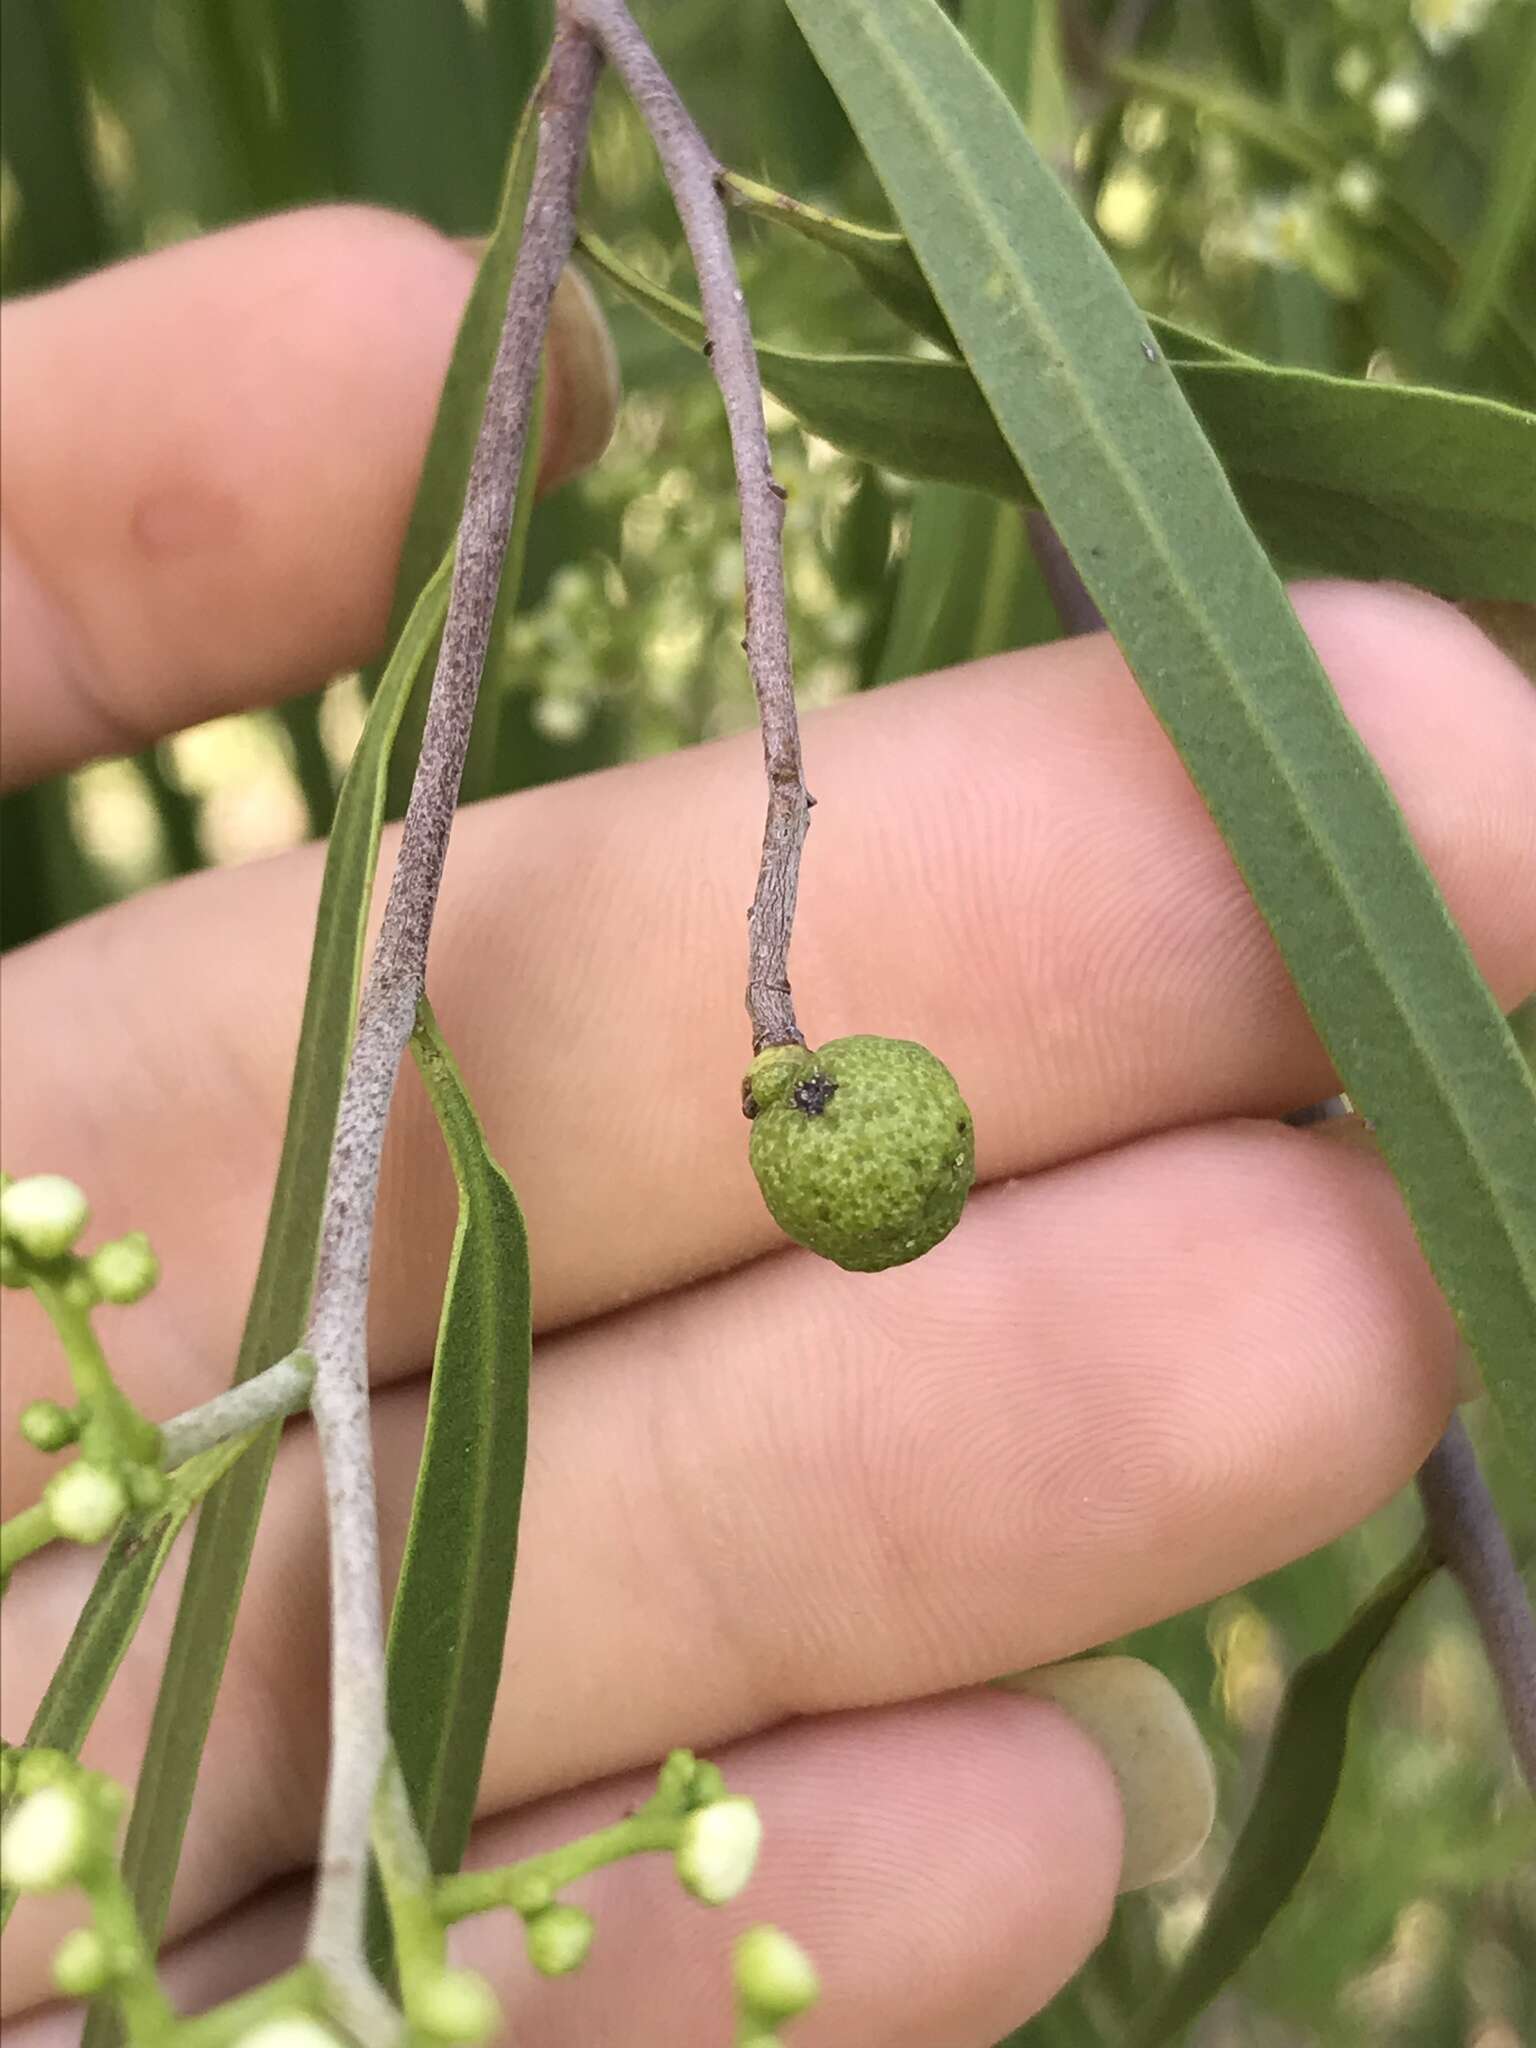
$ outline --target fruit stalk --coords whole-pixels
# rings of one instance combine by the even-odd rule
[[[766,1046],[804,1043],[795,1013],[787,969],[801,857],[812,802],[804,782],[789,640],[781,542],[785,493],[773,477],[756,352],[730,241],[721,188],[726,175],[622,0],[570,0],[569,13],[591,33],[620,77],[652,135],[694,263],[708,339],[707,351],[727,415],[740,505],[745,587],[746,657],[758,704],[769,800],[756,890],[749,914],[749,964],[746,1000],[756,1053]]]

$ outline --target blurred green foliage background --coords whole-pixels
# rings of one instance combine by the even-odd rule
[[[1536,150],[1536,4],[1517,0],[958,0],[952,10],[1092,215],[1142,303],[1272,360],[1532,399],[1467,298],[1491,190]],[[408,209],[459,235],[490,225],[506,149],[548,42],[549,0],[2,0],[0,274],[11,295],[264,211],[341,197]],[[1520,2048],[1536,2036],[1536,1821],[1516,1785],[1478,1646],[1451,1587],[1438,1581],[1416,1601],[1367,1682],[1341,1798],[1315,1865],[1258,1956],[1191,2037],[1207,2048]],[[531,785],[737,729],[753,716],[740,648],[740,566],[727,444],[714,392],[696,356],[610,301],[626,393],[614,444],[598,469],[536,509],[519,614],[496,652],[488,686],[503,694],[502,788]],[[914,486],[811,441],[772,407],[802,697],[809,704],[954,660],[1056,637],[1058,620],[1018,509],[946,486]],[[8,947],[172,874],[274,851],[323,831],[364,704],[353,676],[279,711],[226,720],[0,803],[0,937]],[[1034,2048],[1115,2042],[1191,1936],[1253,1784],[1287,1672],[1330,1638],[1413,1537],[1417,1509],[1405,1500],[1324,1553],[1134,1640],[1175,1680],[1201,1719],[1222,1772],[1222,1827],[1193,1871],[1123,1905],[1109,1940],[1078,1984],[1016,2039]],[[780,0],[672,0],[640,10],[717,153],[733,167],[853,218],[886,218],[878,187]],[[910,344],[833,257],[744,220],[738,244],[759,333],[790,345],[836,349]],[[594,134],[587,217],[630,261],[687,296],[680,236],[638,122],[606,86]],[[1505,302],[1536,333],[1536,248],[1502,251]],[[1487,1449],[1520,1554],[1536,1549],[1536,1514]]]

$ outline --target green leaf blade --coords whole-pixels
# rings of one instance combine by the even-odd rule
[[[1536,19],[1527,19],[1523,59],[1499,134],[1485,218],[1466,259],[1461,281],[1445,329],[1446,346],[1455,354],[1468,355],[1481,344],[1500,307],[1507,284],[1523,253],[1527,266],[1536,260]]]
[[[1536,1469],[1536,1092],[1502,1018],[1414,845],[1383,778],[1347,718],[1140,313],[1073,203],[1037,157],[1005,98],[932,0],[790,0],[796,18],[831,78],[1008,441],[1185,764],[1276,940],[1346,1089],[1375,1127],[1424,1247],[1524,1462]]]
[[[1362,1679],[1404,1608],[1438,1568],[1435,1559],[1421,1546],[1368,1598],[1332,1645],[1301,1663],[1287,1686],[1252,1807],[1192,1945],[1176,1973],[1135,2030],[1128,2048],[1171,2048],[1252,1953],[1301,1880],[1322,1838],[1343,1773],[1351,1711]]]
[[[442,389],[396,574],[388,643],[393,645],[420,587],[457,535],[467,477],[479,429],[521,237],[537,142],[536,98],[526,105],[504,171],[496,220],[462,316]],[[515,588],[531,498],[537,482],[538,434],[530,435],[514,518],[514,540],[504,567],[491,657],[482,682],[470,750],[476,764],[495,753],[494,726],[499,690],[494,651],[504,643],[504,608]],[[402,816],[408,799],[426,714],[425,692],[403,724],[390,772],[386,815]]]
[[[525,1465],[532,1342],[531,1283],[526,1231],[515,1193],[490,1152],[460,1075],[424,1000],[411,1044],[454,1168],[459,1207],[435,1354],[424,1444],[388,1640],[389,1719],[395,1750],[432,1868],[441,1874],[458,1868],[468,1841],[499,1679],[516,1558]],[[375,1900],[369,1942],[378,1961],[387,1959],[387,1925]]]
[[[1497,400],[1275,367],[1219,349],[1165,322],[1150,320],[1151,337],[1223,464],[1243,512],[1270,552],[1290,571],[1408,581],[1449,598],[1536,601],[1536,416]],[[968,365],[933,357],[826,355],[760,347],[763,384],[812,433],[850,454],[921,481],[965,487],[1023,503],[1039,502]],[[585,234],[580,253],[598,274],[680,340],[701,346],[704,330],[697,311],[637,273],[597,237]]]

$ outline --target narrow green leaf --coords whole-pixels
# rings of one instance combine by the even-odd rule
[[[1254,1802],[1194,1941],[1170,1983],[1132,2031],[1128,2048],[1168,2048],[1221,1990],[1256,1947],[1299,1883],[1322,1837],[1342,1776],[1352,1706],[1363,1676],[1406,1604],[1437,1570],[1435,1560],[1421,1546],[1368,1598],[1333,1645],[1300,1664],[1287,1686]]]
[[[304,805],[309,836],[319,838],[328,832],[336,801],[336,784],[320,728],[320,698],[316,694],[291,700],[278,708],[276,715],[289,744],[294,774]]]
[[[822,246],[847,261],[872,295],[918,334],[955,354],[961,353],[946,318],[904,234],[839,217],[757,182],[727,171],[722,183],[742,210]],[[1171,362],[1220,361],[1255,363],[1256,359],[1162,316],[1148,315],[1149,324],[1162,351]]]
[[[1526,17],[1523,59],[1501,124],[1492,169],[1485,217],[1467,256],[1459,288],[1443,335],[1451,352],[1465,356],[1483,340],[1518,260],[1523,256],[1528,270],[1536,263],[1536,17]]]
[[[64,11],[52,0],[6,0],[3,20],[4,62],[0,66],[0,122],[5,162],[13,183],[16,217],[8,222],[3,244],[5,291],[35,290],[102,263],[110,252],[110,236],[89,157],[87,95]]]
[[[877,681],[894,681],[1003,651],[1044,643],[1060,636],[1060,623],[1030,546],[1023,508],[943,484],[928,484],[915,496],[907,545],[890,626],[880,653]]]
[[[327,853],[283,1147],[256,1284],[244,1329],[235,1378],[241,1381],[294,1349],[303,1339],[337,1108],[350,1049],[382,819],[385,772],[401,714],[439,629],[446,602],[451,565],[445,558],[421,594],[391,658],[343,784]],[[210,1493],[200,1515],[125,1840],[123,1866],[150,1946],[160,1938],[190,1805],[281,1427],[274,1423]],[[127,1641],[139,1612],[114,1593],[110,1581],[132,1562],[113,1549],[92,1596],[118,1616]],[[110,2011],[98,2002],[87,2025],[86,2048],[99,2048],[116,2033]]]
[[[443,386],[396,575],[389,645],[393,640],[426,576],[454,541],[517,256],[537,142],[536,94],[526,105],[507,160],[496,219],[462,318]],[[404,815],[427,709],[424,692],[402,727],[389,774],[387,816]],[[495,721],[502,687],[496,655],[505,640],[501,600],[470,747],[478,759],[496,751],[482,736],[483,724]],[[536,480],[536,449],[530,448],[519,496],[531,494]],[[503,569],[503,591],[516,588],[509,549],[509,565]],[[520,506],[514,517],[525,525],[527,517]]]
[[[532,1337],[530,1276],[526,1232],[514,1191],[490,1153],[456,1065],[423,1001],[411,1045],[450,1155],[458,1190],[458,1217],[436,1347],[423,1451],[388,1639],[389,1717],[395,1749],[432,1867],[440,1873],[457,1869],[468,1840],[501,1667],[516,1556],[525,1460]],[[382,1960],[386,1922],[376,1914],[371,1947]]]
[[[1200,339],[1152,322],[1165,361],[1229,473],[1232,489],[1260,538],[1286,569],[1405,580],[1453,598],[1536,599],[1536,416],[1491,399],[1277,368],[1229,353],[1182,359],[1170,353]],[[853,455],[918,479],[962,485],[1025,502],[1037,501],[1020,460],[967,364],[938,358],[819,355],[764,347],[759,350],[764,385],[807,429]],[[589,232],[579,242],[585,260],[668,331],[702,346],[703,324],[694,309],[644,278]]]
[[[551,41],[553,30],[553,0],[486,0],[484,11],[488,51],[493,71],[495,97],[498,108],[509,109],[522,105],[533,91]]]
[[[0,950],[7,950],[105,905],[114,895],[109,880],[80,843],[74,829],[68,776],[58,776],[0,797]]]
[[[903,234],[850,222],[737,173],[727,171],[722,182],[727,195],[745,211],[831,250],[851,265],[871,295],[918,334],[953,353],[959,353],[955,338]],[[606,270],[608,251],[592,236],[583,236],[583,245]]]
[[[1037,157],[1006,99],[932,0],[789,0],[840,96],[1014,453],[1181,756],[1271,929],[1347,1091],[1374,1126],[1428,1256],[1523,1462],[1536,1469],[1536,1086],[1373,761],[1348,719],[1138,309],[1069,197]]]
[[[337,71],[342,96],[333,116],[344,133],[347,189],[356,196],[416,213],[450,233],[474,233],[483,226],[494,191],[505,120],[511,113],[495,100],[495,73],[479,8],[472,11],[459,0],[347,0],[337,11],[345,58]]]

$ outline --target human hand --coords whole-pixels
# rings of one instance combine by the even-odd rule
[[[879,693],[806,720],[817,811],[797,924],[797,989],[816,1039],[865,1030],[922,1038],[950,1064],[976,1116],[981,1187],[955,1235],[913,1267],[853,1278],[780,1245],[751,1180],[737,1103],[747,1037],[736,994],[762,803],[754,738],[471,809],[459,821],[433,946],[433,1002],[530,1219],[540,1340],[519,1575],[474,1859],[501,1862],[620,1812],[668,1745],[704,1747],[765,1813],[761,1873],[737,1908],[704,1921],[663,1872],[629,1865],[594,1883],[599,1945],[577,1980],[535,1980],[494,1918],[466,1927],[461,1955],[495,1980],[512,2028],[544,2043],[723,2039],[726,1936],[739,1919],[775,1919],[814,1951],[827,1988],[799,2041],[980,2048],[1047,1998],[1098,1939],[1120,1874],[1121,1819],[1106,1761],[1055,1708],[977,1687],[998,1673],[1067,1656],[1266,1571],[1349,1527],[1405,1480],[1441,1428],[1452,1396],[1455,1336],[1385,1171],[1368,1152],[1265,1121],[1330,1090],[1329,1067],[1217,835],[1111,646],[1095,638]],[[310,683],[371,651],[469,262],[421,228],[358,213],[320,212],[212,238],[6,314],[5,769],[12,782]],[[90,1191],[101,1231],[145,1228],[165,1263],[163,1286],[108,1335],[114,1368],[150,1414],[171,1415],[227,1383],[275,1170],[319,874],[314,850],[161,890],[13,956],[3,986],[5,1139],[13,1171],[64,1171]],[[170,1988],[190,2008],[282,1967],[298,1941],[324,1768],[325,1604],[317,1459],[300,1423],[280,1454],[173,1902]],[[1410,593],[1320,585],[1297,600],[1330,671],[1506,1006],[1536,985],[1536,706],[1521,678],[1451,610]],[[376,1240],[373,1356],[385,1543],[402,1542],[454,1200],[429,1112],[411,1077],[402,1084]],[[68,1635],[94,1561],[56,1550],[20,1568],[5,1608],[4,1726],[23,1727]],[[87,1757],[133,1779],[177,1590],[167,1583],[127,1657]],[[13,1423],[53,1366],[30,1303],[5,1297],[4,1512],[33,1499],[43,1473]],[[17,2048],[51,2048],[71,2022],[39,2008],[56,1913],[27,1901],[29,1940],[3,1990]]]

